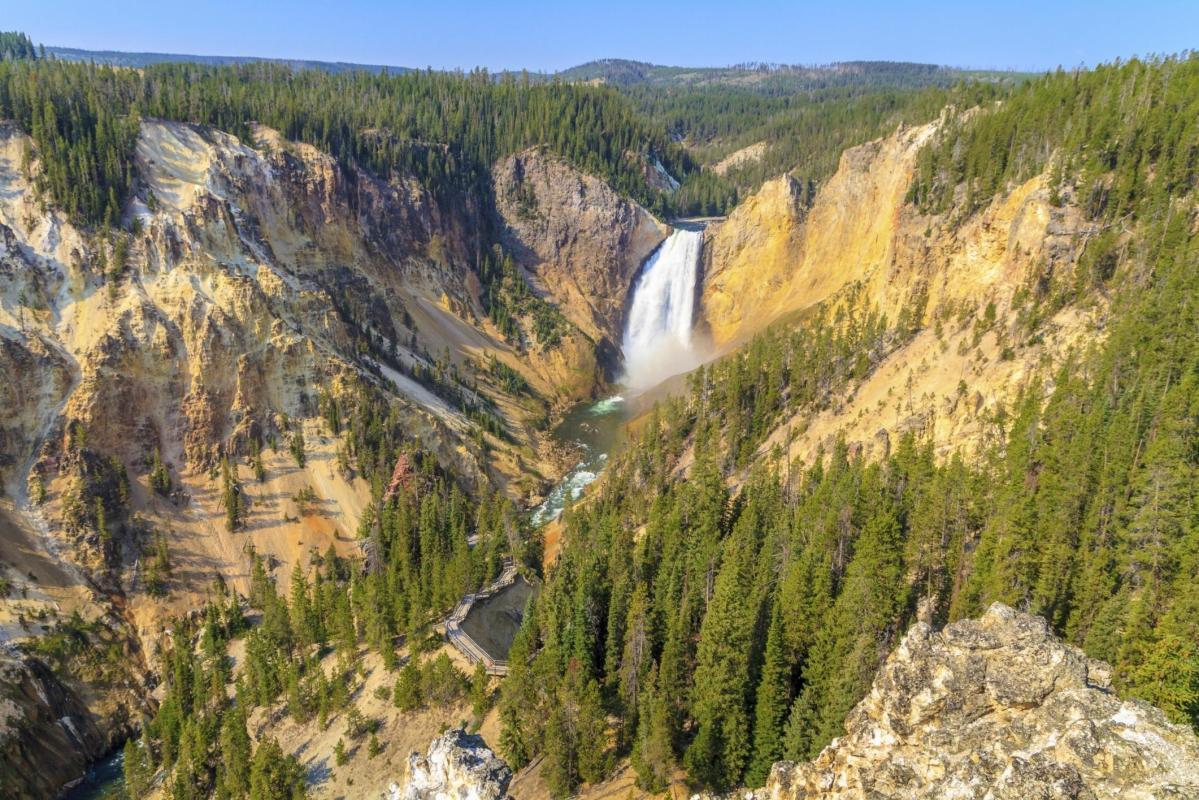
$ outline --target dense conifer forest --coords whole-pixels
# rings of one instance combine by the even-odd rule
[[[535,145],[545,146],[663,215],[670,212],[670,197],[647,186],[639,158],[657,158],[672,173],[684,177],[695,168],[684,150],[661,131],[646,123],[615,90],[562,83],[534,84],[510,78],[498,81],[483,71],[466,74],[416,72],[395,76],[359,72],[338,74],[266,64],[219,67],[171,64],[151,65],[140,71],[59,61],[22,59],[0,63],[0,116],[17,121],[33,138],[45,169],[38,184],[52,201],[82,223],[115,227],[130,189],[132,155],[141,116],[211,125],[250,140],[252,123],[259,122],[280,130],[289,139],[307,142],[378,175],[413,174],[442,198],[460,198],[467,192],[487,194],[487,171],[498,157]]]
[[[0,32],[0,58],[7,61],[24,59],[31,60],[38,58],[39,54],[32,41],[26,34],[18,32]]]
[[[1062,163],[1059,191],[1078,194],[1094,224],[1118,218],[1122,229],[1090,239],[1078,275],[1058,276],[1028,289],[1021,312],[1025,322],[1094,290],[1112,299],[1109,338],[1026,387],[1017,402],[991,419],[996,444],[980,460],[936,459],[929,445],[910,433],[878,464],[838,446],[813,463],[786,463],[779,450],[758,451],[767,433],[797,411],[818,409],[852,387],[924,314],[888,322],[850,298],[804,324],[762,335],[741,353],[693,374],[687,396],[661,405],[608,473],[599,494],[568,513],[564,549],[512,654],[514,668],[502,691],[503,750],[516,765],[544,754],[543,772],[559,797],[604,774],[615,758],[629,756],[645,789],[662,790],[679,766],[698,784],[721,790],[763,783],[770,764],[781,758],[811,758],[840,731],[844,716],[866,691],[879,663],[921,612],[936,624],[979,614],[995,600],[1044,616],[1065,638],[1113,665],[1118,689],[1163,707],[1174,720],[1199,726],[1199,507],[1193,481],[1199,461],[1199,239],[1195,227],[1195,58],[1128,63],[1081,75],[1059,73],[1037,81],[928,146],[916,200],[999,190],[1051,163]],[[932,310],[946,325],[989,325],[983,309]],[[614,744],[601,721],[607,713],[619,718]],[[691,464],[685,480],[675,471],[684,457]]]
[[[310,143],[378,175],[413,174],[444,198],[487,191],[486,171],[497,158],[539,144],[604,179],[661,216],[723,213],[767,178],[786,171],[816,183],[829,176],[843,148],[874,138],[900,123],[930,120],[951,99],[970,105],[1002,93],[1013,79],[913,65],[878,65],[842,72],[772,72],[745,87],[717,81],[696,86],[634,83],[617,88],[569,82],[571,72],[553,80],[526,74],[330,71],[265,62],[223,66],[171,63],[148,64],[140,70],[39,58],[27,36],[5,33],[0,66],[0,115],[15,120],[32,135],[45,168],[38,185],[54,203],[83,223],[115,227],[132,185],[131,163],[138,122],[143,116],[211,125],[249,139],[253,121],[279,129],[287,138]],[[698,154],[716,157],[757,141],[771,142],[765,158],[722,177],[704,169],[677,140],[689,142]],[[674,195],[648,186],[644,166],[655,159],[684,184]]]
[[[832,174],[844,149],[890,133],[897,125],[922,123],[936,118],[947,105],[968,108],[1000,98],[1025,79],[1023,74],[954,70],[929,65],[875,62],[837,64],[819,68],[760,65],[726,69],[689,70],[615,61],[601,62],[567,71],[571,75],[598,75],[620,88],[641,113],[686,145],[705,168],[690,174],[675,199],[676,207],[688,214],[721,214],[768,179],[787,172],[814,187]],[[717,174],[711,167],[739,149],[760,143],[765,147],[761,155]]]

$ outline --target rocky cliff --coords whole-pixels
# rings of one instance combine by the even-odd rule
[[[409,758],[408,775],[403,785],[392,784],[384,796],[385,800],[505,800],[512,773],[506,762],[494,754],[480,736],[467,734],[464,730],[456,727],[431,742],[426,755],[413,752]]]
[[[494,169],[494,191],[505,243],[542,293],[553,300],[569,319],[597,342],[605,342],[609,350],[619,345],[626,299],[641,264],[666,237],[668,229],[638,204],[617,194],[601,180],[585,174],[540,149],[532,149],[502,160]]]
[[[395,399],[412,435],[468,479],[485,480],[486,469],[468,443],[466,415],[406,374],[453,344],[452,356],[468,370],[465,341],[491,342],[471,305],[471,276],[462,253],[471,243],[460,211],[450,215],[417,187],[401,180],[385,183],[344,169],[311,148],[292,147],[265,130],[254,148],[223,133],[185,125],[145,122],[137,144],[138,193],[128,208],[130,234],[82,231],[37,198],[19,161],[28,141],[11,125],[0,131],[0,326],[6,395],[14,412],[2,431],[6,513],[27,519],[48,560],[67,560],[107,593],[136,589],[137,541],[105,545],[89,508],[78,508],[80,482],[116,489],[110,478],[125,474],[119,494],[148,527],[176,532],[179,557],[198,560],[195,574],[180,573],[181,597],[201,589],[215,571],[242,583],[245,554],[213,524],[210,470],[222,454],[245,456],[251,439],[285,441],[287,427],[309,425],[320,392],[340,392],[362,384]],[[265,525],[254,544],[287,563],[295,556],[264,497],[313,484],[323,497],[339,500],[339,515],[310,539],[322,549],[356,525],[366,486],[330,468],[335,444],[312,430],[313,464],[288,478],[277,467],[256,507]],[[147,490],[147,460],[156,450],[169,467],[177,493],[168,503]],[[14,563],[21,555],[0,547],[0,558]],[[519,361],[499,342],[495,351]]]
[[[862,384],[818,413],[787,420],[765,448],[784,442],[788,431],[799,432],[791,455],[808,458],[841,434],[853,445],[884,450],[895,436],[911,429],[927,433],[941,452],[977,449],[989,434],[988,420],[1035,374],[1047,375],[1077,343],[1102,337],[1106,300],[1097,295],[1038,314],[1036,305],[1059,282],[1072,280],[1079,258],[1095,230],[1084,221],[1068,189],[1059,202],[1052,202],[1045,175],[1012,188],[966,220],[954,214],[925,215],[906,200],[918,150],[934,136],[940,122],[896,131],[894,135],[845,151],[835,174],[815,194],[786,175],[768,182],[720,223],[708,227],[700,319],[718,350],[729,350],[775,321],[793,319],[818,306],[837,307],[853,302],[859,310],[884,314],[893,328],[904,328],[903,340]]]
[[[743,795],[748,800],[864,800],[884,797],[899,800],[1024,800],[1028,798],[1073,798],[1079,800],[1140,800],[1199,797],[1199,741],[1189,728],[1171,724],[1159,710],[1139,701],[1122,701],[1109,687],[1110,668],[1055,638],[1045,621],[996,604],[981,619],[960,621],[936,633],[923,623],[915,625],[880,669],[870,693],[846,718],[846,734],[835,740],[811,763],[776,763],[764,788]]]
[[[43,663],[35,659],[16,658],[7,655],[0,658],[0,782],[5,798],[44,798],[56,796],[64,775],[82,775],[90,762],[107,754],[128,732],[128,719],[125,715],[125,705],[111,702],[112,696],[86,698],[62,681]]]

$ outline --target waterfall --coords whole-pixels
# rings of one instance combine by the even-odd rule
[[[677,229],[654,253],[645,265],[635,285],[622,343],[625,368],[623,383],[634,391],[648,389],[670,376],[684,372],[698,365],[700,361],[692,346],[692,331],[696,286],[703,235],[702,230]]]

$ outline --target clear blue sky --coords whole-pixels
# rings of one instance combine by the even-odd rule
[[[1199,0],[1011,0],[1007,2],[866,0],[748,0],[610,0],[600,3],[483,0],[299,0],[268,2],[249,0],[153,0],[0,0],[0,29],[24,30],[37,42],[94,49],[302,58],[411,66],[559,69],[600,57],[624,57],[664,64],[721,66],[746,61],[810,63],[860,59],[904,60],[977,67],[1038,69],[1094,63],[1139,54],[1174,52],[1199,47]]]

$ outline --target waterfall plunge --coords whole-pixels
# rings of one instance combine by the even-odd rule
[[[697,276],[703,236],[702,230],[676,229],[649,259],[636,283],[622,342],[625,367],[623,384],[636,391],[648,389],[670,376],[690,370],[702,361],[692,347],[692,330]]]

